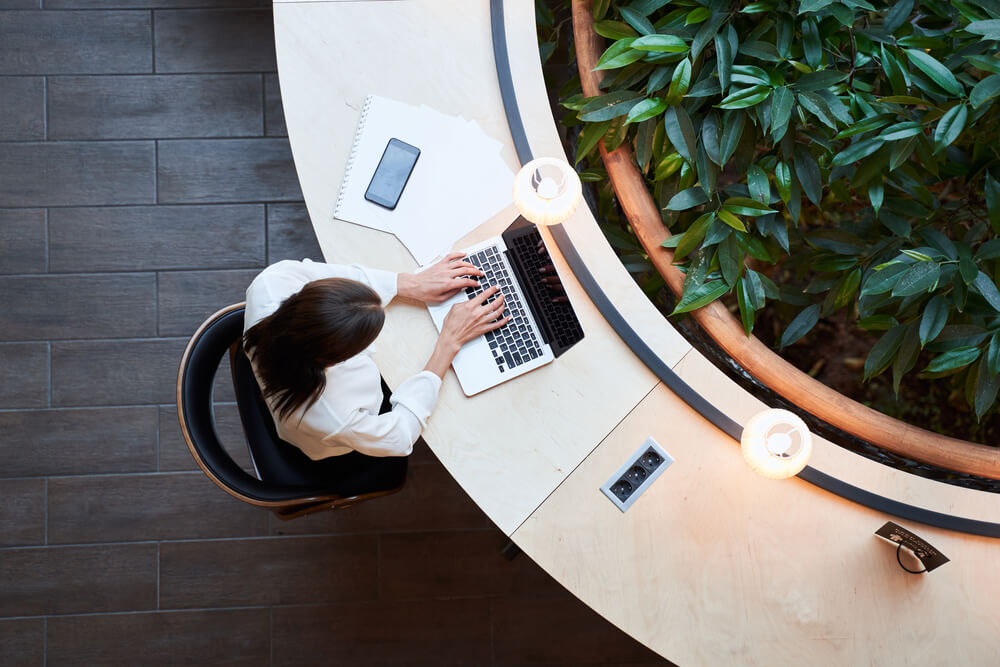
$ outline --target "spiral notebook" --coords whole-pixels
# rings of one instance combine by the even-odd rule
[[[415,106],[371,94],[363,104],[333,216],[338,219],[395,234],[420,264],[425,264],[452,247],[456,241],[512,203],[511,186],[514,175],[501,156],[502,143],[486,135],[476,123],[457,116],[450,116],[426,106]],[[390,138],[396,138],[420,148],[421,154],[395,209],[389,210],[367,201],[364,194]]]

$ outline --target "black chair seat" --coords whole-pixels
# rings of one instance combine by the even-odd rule
[[[179,369],[177,391],[179,421],[190,450],[200,466],[213,481],[230,494],[252,504],[269,507],[280,517],[289,518],[320,509],[345,505],[398,491],[405,482],[408,459],[404,457],[367,457],[356,452],[313,462],[297,448],[279,438],[241,344],[244,321],[244,304],[238,304],[221,310],[206,321],[188,343]],[[220,441],[215,428],[212,389],[217,369],[228,349],[238,406],[257,476],[250,475],[232,460]]]

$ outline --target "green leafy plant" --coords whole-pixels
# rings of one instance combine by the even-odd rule
[[[1000,385],[1000,142],[1000,0],[903,0],[893,3],[846,0],[731,2],[723,0],[595,0],[595,30],[610,41],[595,69],[606,71],[600,96],[564,95],[563,104],[580,124],[576,160],[593,159],[599,141],[608,151],[628,142],[673,234],[665,243],[687,275],[673,314],[689,312],[727,294],[734,296],[747,335],[767,302],[779,302],[797,311],[779,338],[780,348],[797,342],[823,318],[845,309],[864,330],[883,332],[864,363],[866,379],[891,369],[895,388],[914,369],[926,377],[957,376],[978,419],[995,403]]]

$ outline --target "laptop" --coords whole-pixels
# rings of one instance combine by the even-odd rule
[[[483,271],[485,276],[479,278],[479,287],[462,290],[445,302],[427,306],[439,332],[446,316],[454,304],[473,298],[492,285],[498,285],[505,299],[505,316],[509,314],[512,318],[510,323],[469,342],[462,347],[452,364],[465,394],[471,396],[549,363],[584,338],[584,332],[563,288],[543,240],[536,226],[519,216],[501,236],[493,237],[464,250],[468,261]]]

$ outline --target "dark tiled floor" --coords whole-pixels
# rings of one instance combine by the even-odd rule
[[[239,299],[253,273],[279,258],[319,257],[294,173],[280,106],[269,4],[251,0],[0,0],[0,608],[0,666],[112,665],[655,664],[657,659],[577,601],[523,555],[510,564],[497,553],[505,540],[426,449],[415,454],[404,492],[348,510],[283,522],[223,494],[197,470],[180,437],[173,402],[176,367],[187,336],[215,309]],[[217,416],[221,436],[245,462],[231,390],[219,384]]]

